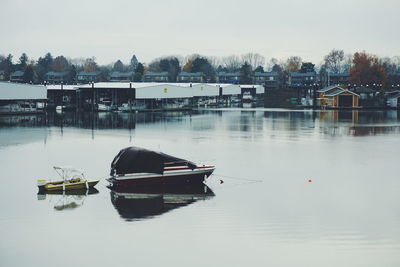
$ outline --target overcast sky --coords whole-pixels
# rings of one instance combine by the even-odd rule
[[[394,0],[257,0],[236,1],[222,0],[149,0],[145,1],[127,0],[103,1],[99,0],[0,0],[1,7],[0,24],[0,54],[13,54],[15,62],[24,51],[31,58],[36,59],[50,51],[53,56],[62,55],[73,58],[88,57],[95,56],[99,64],[108,64],[120,59],[126,64],[134,53],[141,62],[148,62],[157,57],[169,55],[186,55],[197,53],[209,56],[225,56],[250,52],[260,53],[268,59],[272,57],[280,59],[295,55],[318,64],[332,48],[344,49],[346,54],[364,50],[379,56],[400,56],[400,0]]]

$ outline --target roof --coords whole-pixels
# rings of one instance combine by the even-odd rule
[[[77,90],[78,88],[78,86],[76,85],[62,85],[62,89],[65,90]],[[48,85],[46,86],[47,90],[61,90],[61,85]]]
[[[203,72],[198,72],[192,73],[186,72],[182,72],[177,76],[182,76],[191,77],[195,76],[197,77],[201,77],[203,76]]]
[[[255,72],[254,75],[255,76],[267,77],[274,76],[278,76],[278,73],[276,72]]]
[[[29,99],[29,100],[33,99],[37,100],[42,99],[47,99],[47,91],[45,86],[41,85],[35,85],[25,84],[6,82],[0,82],[0,100],[20,100]]]
[[[322,93],[332,90],[336,88],[339,88],[345,90],[339,86],[335,85],[330,85],[332,86],[328,86],[321,89],[317,90],[317,92]]]
[[[151,71],[144,73],[144,76],[168,76],[168,72],[149,72]]]
[[[389,99],[398,98],[400,97],[400,93],[398,93],[393,95],[392,95],[388,97]]]
[[[329,73],[329,76],[332,77],[350,77],[350,74],[348,73]]]
[[[358,87],[354,90],[358,93],[372,93],[376,91],[368,87]]]
[[[49,71],[51,72],[47,72],[46,75],[49,76],[56,76],[61,77],[66,76],[70,73],[66,71],[64,72],[59,72]]]
[[[299,72],[290,72],[290,74],[289,72],[290,76],[295,77],[303,77],[316,76],[316,73],[314,72],[301,73]]]
[[[114,71],[116,72],[112,72],[110,76],[111,77],[116,77],[114,78],[121,77],[128,77],[128,78],[132,76],[135,73],[131,72],[122,72]]]
[[[242,74],[239,72],[232,72],[234,73],[230,72],[232,73],[226,72],[220,72],[216,74],[218,75],[216,76],[239,76]]]
[[[351,91],[339,88],[338,89],[331,92],[325,95],[325,96],[329,97],[341,94],[346,92],[347,93],[351,93],[351,94],[359,96],[359,95]]]
[[[12,73],[11,76],[23,76],[24,74],[24,72],[22,71],[16,71]]]
[[[91,72],[86,72],[82,71],[77,74],[80,76],[91,76],[98,75],[102,72],[99,71]]]

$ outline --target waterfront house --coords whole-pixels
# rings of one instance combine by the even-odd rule
[[[169,80],[168,72],[153,72],[147,71],[149,72],[144,73],[143,77],[143,81],[146,82],[168,82]]]
[[[6,72],[4,70],[0,70],[0,81],[5,81],[6,79]]]
[[[311,87],[317,82],[316,79],[316,73],[314,72],[308,72],[304,73],[296,72],[290,72],[288,76],[288,78],[287,82],[289,87],[296,88]]]
[[[67,82],[69,79],[69,72],[58,72],[50,71],[45,74],[45,79],[47,83],[52,84],[59,84]]]
[[[86,72],[82,71],[77,74],[77,82],[83,84],[91,82],[99,82],[100,80],[100,76],[101,72],[97,71],[98,72]]]
[[[189,82],[194,83],[203,83],[204,81],[204,76],[203,72],[197,72],[193,73],[185,72],[181,72],[177,77],[177,82],[181,82],[185,83]]]
[[[318,91],[319,95],[318,101],[320,107],[327,108],[359,108],[359,95],[351,91],[342,88],[338,86],[329,86]]]
[[[216,82],[219,83],[235,84],[239,84],[240,83],[240,79],[241,75],[240,72],[235,72],[231,73],[225,72],[219,72],[217,73]]]
[[[111,73],[109,80],[111,82],[129,82],[133,81],[134,72],[121,72],[115,71]]]
[[[368,99],[372,98],[376,95],[377,91],[372,89],[373,88],[365,87],[358,87],[353,91],[356,93],[360,95],[360,99]]]
[[[267,88],[277,88],[279,85],[279,76],[278,72],[255,72],[254,75],[253,83],[259,85],[263,85]]]
[[[12,73],[11,73],[10,77],[10,81],[12,82],[19,83],[23,83],[24,81],[23,75],[24,77],[24,72],[22,71],[16,71]]]
[[[343,73],[328,73],[328,85],[347,85],[349,84],[350,74],[347,72]]]

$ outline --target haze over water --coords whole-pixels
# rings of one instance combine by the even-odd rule
[[[263,109],[224,109],[189,113],[89,114],[50,114],[43,116],[0,117],[0,159],[2,172],[0,176],[0,266],[224,266],[400,266],[400,181],[398,175],[398,152],[400,148],[400,114],[396,111],[298,111]],[[206,181],[208,188],[181,189],[147,196],[129,192],[111,192],[105,180],[112,160],[119,150],[132,145],[157,150],[200,163],[215,164],[217,168],[214,175]],[[37,195],[36,179],[57,177],[52,169],[53,165],[72,166],[83,170],[87,178],[102,179],[96,187],[98,191],[76,196],[66,195]]]

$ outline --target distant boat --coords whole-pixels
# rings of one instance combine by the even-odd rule
[[[137,147],[127,147],[129,148],[122,149],[116,156],[112,162],[110,176],[107,180],[110,182],[111,186],[147,185],[174,184],[199,184],[209,177],[215,169],[215,167],[210,165],[205,165],[199,166],[190,161],[165,154],[161,152],[157,152]]]
[[[242,98],[242,102],[245,103],[249,103],[253,101],[253,97],[250,92],[244,92]]]

